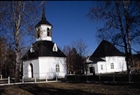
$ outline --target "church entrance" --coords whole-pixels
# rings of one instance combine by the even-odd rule
[[[90,73],[94,73],[92,74],[95,75],[95,68],[93,67],[88,68],[90,69]]]
[[[33,78],[33,66],[31,62],[28,67],[28,78]]]

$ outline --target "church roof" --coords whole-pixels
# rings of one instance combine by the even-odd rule
[[[44,57],[42,56],[47,57],[66,57],[64,53],[57,47],[58,50],[57,51],[53,51],[54,43],[51,41],[38,41],[33,44],[32,45],[32,52],[30,48],[27,53],[23,56],[23,60],[34,59],[38,58],[39,57]]]
[[[37,27],[41,25],[42,24],[44,24],[52,26],[51,22],[50,24],[46,19],[41,19],[41,21],[34,27]]]
[[[44,24],[52,26],[53,25],[46,20],[46,19],[44,7],[43,6],[42,18],[40,22],[34,27],[36,27],[41,26],[39,25]]]
[[[99,45],[92,55],[91,56],[90,58],[92,59],[94,57],[99,57],[112,56],[124,56],[124,53],[119,51],[116,47],[109,42],[104,40],[99,44]]]

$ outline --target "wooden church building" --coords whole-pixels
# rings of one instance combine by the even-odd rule
[[[124,53],[119,51],[116,47],[109,42],[105,40],[103,40],[99,45],[95,51],[94,50],[93,54],[86,59],[87,70],[87,74],[90,74],[88,75],[93,74],[97,75],[100,74],[104,74],[115,73],[126,72],[127,70],[126,62]]]
[[[60,78],[64,78],[66,74],[66,57],[62,51],[57,47],[57,44],[52,41],[52,28],[53,28],[52,24],[47,21],[45,15],[45,11],[43,7],[42,17],[41,21],[35,26],[36,32],[36,42],[33,44],[31,46],[27,53],[23,56],[23,75],[25,79],[31,78],[42,79],[52,79],[56,77]]]

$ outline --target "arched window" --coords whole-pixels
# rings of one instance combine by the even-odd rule
[[[114,69],[114,63],[111,63],[111,69]]]
[[[59,64],[56,64],[56,72],[60,72],[60,69]]]
[[[28,66],[28,76],[29,78],[33,78],[33,64],[31,62]]]

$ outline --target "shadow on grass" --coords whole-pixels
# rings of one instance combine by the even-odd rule
[[[122,86],[126,87],[126,86],[133,89],[140,89],[140,83],[100,83],[104,85],[115,86]]]
[[[0,87],[0,94],[1,95],[1,93],[4,93],[6,91],[4,89]]]
[[[94,93],[86,92],[82,90],[78,89],[67,89],[55,88],[51,86],[49,87],[50,86],[46,87],[40,87],[36,84],[27,85],[26,84],[22,85],[19,85],[19,89],[20,88],[27,91],[32,94],[35,95],[104,95],[99,93]]]

